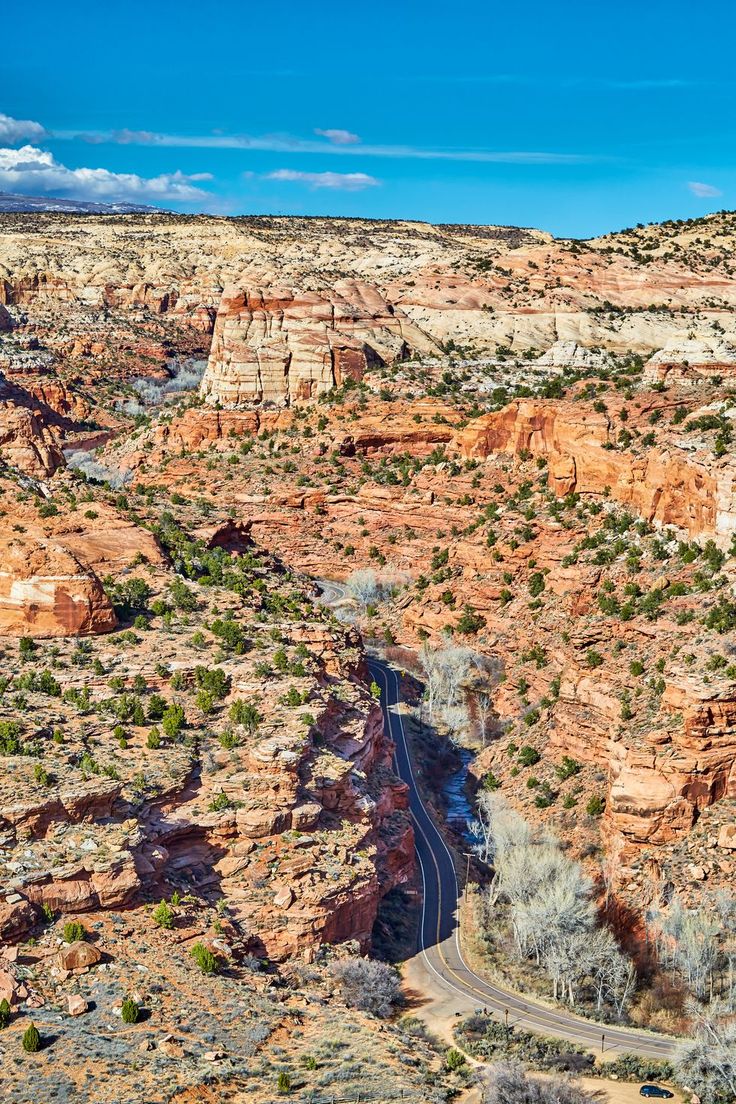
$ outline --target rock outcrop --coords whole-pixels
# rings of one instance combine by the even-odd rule
[[[39,411],[39,404],[32,395],[18,387],[9,385],[0,373],[0,459],[28,475],[41,479],[51,476],[64,461],[59,440]]]
[[[87,635],[109,631],[117,625],[115,614],[97,576],[67,548],[57,542],[22,534],[0,536],[0,632],[12,636],[33,636],[37,637]]]
[[[371,364],[389,363],[407,356],[411,349],[432,350],[434,343],[380,295],[376,288],[353,281],[341,281],[329,292],[296,291],[274,287],[252,290],[232,286],[225,289],[217,315],[209,361],[200,392],[207,401],[228,407],[260,402],[286,405],[296,400],[310,399],[348,381],[359,381]]]
[[[702,338],[688,336],[685,340],[671,340],[647,361],[645,368],[645,379],[654,382],[664,382],[688,385],[701,383],[719,376],[728,379],[733,379],[736,374],[736,346],[728,341],[710,336]]]

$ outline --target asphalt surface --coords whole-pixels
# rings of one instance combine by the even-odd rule
[[[395,743],[395,771],[408,786],[410,809],[415,829],[416,852],[423,884],[423,900],[417,952],[423,960],[427,979],[435,994],[444,999],[455,998],[459,1011],[467,1012],[469,1002],[511,1026],[565,1039],[614,1059],[618,1053],[633,1053],[644,1057],[664,1059],[671,1058],[676,1048],[676,1041],[663,1036],[595,1023],[569,1013],[562,1007],[547,1006],[493,984],[476,974],[465,962],[459,940],[458,907],[461,894],[454,859],[445,840],[423,802],[416,781],[409,746],[398,706],[401,701],[400,680],[393,668],[377,658],[370,658],[369,665],[371,676],[382,689],[381,700],[385,724]],[[351,600],[343,584],[320,580],[323,601],[337,610]]]

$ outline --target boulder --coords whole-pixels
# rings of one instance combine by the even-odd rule
[[[58,955],[58,963],[63,970],[73,971],[95,965],[102,961],[103,956],[100,950],[93,944],[81,940],[60,948]]]
[[[75,1017],[82,1015],[88,1011],[88,1001],[79,994],[69,994],[67,1001],[67,1010],[69,1015]]]

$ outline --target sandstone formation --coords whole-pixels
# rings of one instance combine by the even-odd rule
[[[736,241],[736,218],[724,214],[576,243],[514,229],[339,220],[181,218],[163,215],[0,218],[0,459],[0,657],[3,661],[0,742],[0,987],[17,1007],[62,1009],[63,1035],[117,1015],[126,995],[151,1012],[144,1059],[171,1091],[205,1092],[212,1062],[231,1073],[242,1053],[246,1093],[265,1025],[300,1071],[317,1023],[343,1029],[329,959],[378,945],[389,924],[409,930],[419,895],[406,790],[397,777],[357,631],[315,604],[315,580],[376,571],[376,601],[346,602],[341,611],[418,679],[404,681],[404,696],[419,709],[422,651],[457,647],[469,660],[453,701],[437,711],[421,742],[423,784],[431,791],[450,734],[474,747],[473,774],[536,821],[548,823],[624,907],[644,914],[678,894],[689,904],[732,884],[736,871],[733,813],[736,790],[736,628],[731,380],[736,346],[736,280],[725,257]],[[200,393],[162,394],[176,360],[210,354]],[[219,974],[193,973],[196,944],[215,954]],[[71,916],[84,923],[89,938],[67,947],[60,938]],[[123,1100],[126,1087],[105,1062],[105,1034],[96,1058]],[[182,1022],[208,1026],[206,1054]]]
[[[668,342],[665,347],[659,350],[648,360],[645,370],[645,378],[654,381],[663,381],[681,384],[694,384],[719,376],[731,380],[736,373],[736,346],[730,342],[708,335],[698,338],[688,335],[687,339]]]
[[[58,438],[43,417],[31,395],[19,388],[10,386],[0,373],[0,460],[31,476],[42,478],[50,476],[63,462],[63,456]]]
[[[54,541],[19,534],[0,537],[0,632],[14,636],[58,636],[87,635],[107,631],[115,627],[117,621],[111,605],[97,576],[67,548]]]
[[[360,380],[369,367],[403,358],[413,351],[434,351],[434,343],[382,297],[375,288],[353,281],[341,281],[328,293],[269,288],[250,291],[230,286],[224,290],[217,316],[209,361],[200,392],[208,402],[229,406],[257,403],[283,404],[316,397],[335,386]]]
[[[720,460],[682,448],[682,443],[671,441],[663,448],[650,449],[635,458],[614,448],[615,433],[609,416],[576,404],[521,401],[469,424],[457,441],[463,455],[483,457],[499,451],[518,455],[527,452],[546,460],[549,470],[549,485],[555,494],[602,494],[605,488],[618,501],[633,508],[642,517],[659,525],[674,525],[693,537],[713,538],[721,547],[728,548],[736,529],[736,490],[732,489],[736,469],[729,457]]]

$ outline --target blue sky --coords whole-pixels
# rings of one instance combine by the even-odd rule
[[[345,215],[537,226],[557,234],[583,236],[651,220],[690,217],[736,205],[736,80],[730,58],[736,25],[734,4],[715,0],[705,8],[679,0],[499,3],[376,2],[371,5],[283,0],[278,5],[180,1],[175,6],[133,1],[110,6],[81,0],[62,6],[40,0],[12,12],[12,47],[0,58],[0,190],[106,199],[129,199],[187,211]]]

